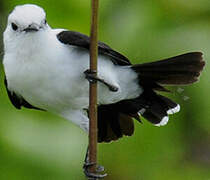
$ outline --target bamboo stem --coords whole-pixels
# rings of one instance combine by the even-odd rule
[[[98,130],[97,123],[97,82],[93,83],[90,83],[90,91],[89,97],[90,95],[89,104],[89,117],[90,121],[89,132],[89,162],[91,163],[97,163],[97,128]],[[90,46],[90,70],[96,77],[97,75],[97,68],[98,48],[98,14],[99,4],[99,0],[92,0],[91,5],[91,10],[92,8],[91,15],[91,21]],[[90,167],[90,172],[96,173],[96,164],[95,165]]]

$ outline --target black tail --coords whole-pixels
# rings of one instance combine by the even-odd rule
[[[142,80],[143,82],[148,81],[147,83],[149,83],[149,81],[155,82],[159,84],[172,85],[185,85],[193,83],[197,81],[201,71],[202,71],[205,64],[205,63],[202,58],[202,53],[200,52],[192,52],[163,60],[149,63],[133,65],[132,67],[139,75],[140,84]]]
[[[134,65],[132,67],[133,70],[138,73],[139,81],[140,86],[144,88],[144,93],[140,96],[140,100],[143,101],[145,105],[143,110],[141,110],[142,116],[154,124],[159,125],[165,125],[168,120],[168,114],[172,114],[177,112],[180,110],[180,106],[166,97],[156,94],[153,90],[168,91],[161,85],[185,85],[193,83],[197,81],[203,68],[205,64],[203,60],[201,52],[193,52],[162,60],[158,61],[149,63]]]
[[[166,124],[169,119],[168,115],[176,113],[180,110],[180,106],[176,103],[169,99],[156,93],[155,90],[162,91],[169,91],[161,85],[185,85],[193,83],[197,81],[203,68],[205,64],[202,58],[202,53],[198,52],[194,52],[186,54],[155,62],[135,65],[131,67],[134,71],[138,73],[139,81],[140,86],[144,89],[143,93],[138,97],[134,99],[124,100],[114,104],[109,105],[105,105],[99,106],[98,113],[99,125],[98,123],[99,134],[99,142],[108,142],[112,140],[116,140],[124,135],[132,135],[134,131],[134,127],[132,117],[136,118],[140,123],[139,115],[141,115],[146,119],[152,123],[157,126],[161,126]]]

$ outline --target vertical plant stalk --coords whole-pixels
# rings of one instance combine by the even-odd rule
[[[90,172],[96,173],[97,155],[97,133],[98,129],[97,124],[97,82],[93,82],[95,83],[90,83],[89,100],[89,117],[90,121],[89,130],[89,162],[91,163],[95,163],[94,165],[90,167]],[[99,0],[91,0],[91,20],[90,45],[90,71],[95,75],[93,76],[97,76],[97,69],[98,49],[98,14],[99,4]]]

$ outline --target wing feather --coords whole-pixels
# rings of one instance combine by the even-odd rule
[[[57,35],[58,40],[63,43],[66,44],[79,47],[82,48],[88,49],[89,51],[90,43],[90,39],[88,36],[78,32],[72,31],[63,31],[58,34]],[[102,42],[99,41],[98,44],[98,50],[99,54],[101,54],[110,57],[110,59],[114,64],[121,65],[131,65],[130,60],[129,62],[128,58],[114,50],[106,44]]]

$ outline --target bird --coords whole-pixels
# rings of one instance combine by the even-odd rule
[[[92,73],[89,69],[89,58],[90,38],[86,35],[79,32],[62,29],[55,29],[51,28],[46,19],[46,14],[43,8],[33,4],[23,4],[15,7],[8,17],[7,25],[3,35],[4,50],[3,65],[5,73],[5,85],[9,99],[16,109],[20,109],[23,107],[36,110],[47,111],[60,116],[70,121],[88,133],[89,129],[88,107],[89,105],[89,82],[97,81],[98,93],[98,143],[115,141],[124,136],[131,136],[134,132],[134,120],[142,122],[141,116],[155,126],[163,126],[167,124],[169,120],[169,116],[180,111],[180,105],[167,97],[160,94],[160,92],[170,92],[165,86],[171,85],[175,86],[192,84],[198,80],[205,63],[202,52],[190,52],[161,60],[139,64],[132,64],[128,58],[101,41],[98,42],[98,70],[97,77],[94,77]],[[96,174],[92,174],[87,170],[88,162],[84,166],[86,176],[99,178],[105,176]]]

